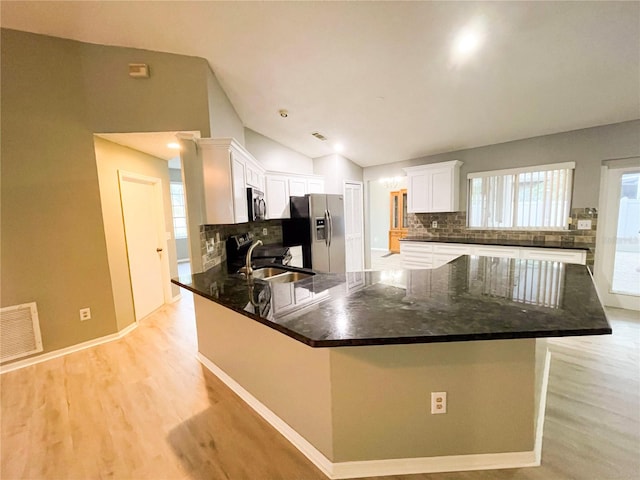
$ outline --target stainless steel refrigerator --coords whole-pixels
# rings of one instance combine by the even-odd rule
[[[310,268],[319,272],[342,273],[346,271],[344,205],[343,195],[319,194],[308,194],[303,197],[290,197],[290,208],[291,218],[283,221],[283,242],[285,246],[302,245],[303,262],[304,268]]]

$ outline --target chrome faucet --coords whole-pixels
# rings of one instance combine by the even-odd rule
[[[261,245],[263,244],[261,240],[257,240],[250,246],[247,252],[246,259],[245,269],[245,273],[248,278],[252,276],[253,270],[251,263],[251,258],[253,251],[256,247]]]

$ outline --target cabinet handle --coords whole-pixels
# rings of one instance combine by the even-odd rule
[[[161,248],[156,248],[156,252],[160,253],[161,252],[164,250]]]

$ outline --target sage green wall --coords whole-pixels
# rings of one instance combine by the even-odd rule
[[[132,49],[100,46],[11,30],[1,29],[1,121],[2,125],[1,258],[2,306],[37,301],[45,353],[117,332],[116,314],[108,263],[93,136],[95,132],[122,132],[196,130],[209,135],[209,119],[206,72],[209,67],[203,59]],[[127,66],[129,62],[149,63],[152,77],[146,81],[128,78]],[[92,320],[79,322],[79,308],[91,307]]]
[[[576,162],[572,207],[579,208],[593,207],[598,205],[599,184],[601,161],[606,159],[623,158],[640,155],[640,120],[619,123],[532,138],[428,156],[382,165],[364,168],[364,180],[376,180],[381,177],[402,176],[404,167],[454,160],[464,161],[460,176],[460,210],[466,210],[466,189],[468,173],[543,164],[566,162]]]
[[[293,173],[306,174],[310,175],[313,174],[313,160],[309,157],[287,147],[276,141],[250,129],[245,128],[245,146],[250,153],[257,159],[266,170]]]
[[[166,161],[108,141],[99,137],[95,137],[95,149],[107,251],[118,330],[121,330],[135,321],[133,297],[130,277],[119,183],[119,170],[161,179],[162,184],[164,209],[165,231],[170,232],[173,240],[173,231],[169,182],[170,184],[169,170]],[[168,256],[171,277],[178,277],[175,241],[167,241],[165,250]],[[179,287],[172,284],[171,288],[173,297],[179,295]]]
[[[244,127],[242,122],[215,75],[207,65],[206,73],[208,94],[208,100],[209,114],[211,130],[210,135],[214,138],[223,138],[230,137],[235,139],[243,146],[245,142]]]
[[[326,348],[311,348],[271,328],[195,294],[194,299],[199,352],[300,434],[332,462],[342,462],[533,451],[535,445],[536,395],[536,339],[526,339]],[[439,391],[448,392],[448,410],[446,415],[430,415],[430,393]]]
[[[382,177],[404,176],[403,167],[455,160],[463,161],[460,177],[460,210],[466,210],[467,188],[467,174],[471,172],[485,171],[548,163],[576,162],[572,206],[576,208],[597,207],[599,198],[600,169],[602,160],[640,156],[640,120],[619,123],[497,144],[433,155],[376,166],[364,168],[365,198],[369,198],[373,193],[368,184]],[[370,217],[376,213],[370,210],[370,200],[365,206],[365,264],[370,266],[371,229]]]

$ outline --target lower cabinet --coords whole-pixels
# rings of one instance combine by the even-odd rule
[[[401,259],[405,268],[436,268],[452,260],[460,255],[467,255],[546,260],[586,265],[586,251],[579,249],[560,249],[527,247],[495,246],[471,244],[461,244],[426,242],[400,241]]]

